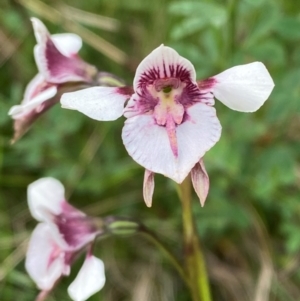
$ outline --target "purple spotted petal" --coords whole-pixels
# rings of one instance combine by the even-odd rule
[[[130,156],[138,163],[150,171],[162,174],[172,179],[178,183],[181,183],[195,165],[212,146],[219,140],[221,132],[221,126],[215,112],[214,108],[201,103],[188,108],[183,123],[176,127],[176,133],[178,148],[178,156],[175,157],[170,146],[168,134],[165,127],[157,125],[152,115],[140,115],[126,119],[122,134],[123,142]]]

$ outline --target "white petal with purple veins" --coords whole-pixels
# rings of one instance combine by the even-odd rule
[[[18,119],[26,115],[35,109],[38,111],[41,104],[55,96],[57,93],[57,87],[53,86],[49,88],[36,95],[36,96],[29,101],[24,102],[20,105],[16,105],[11,108],[8,113],[8,115],[11,115],[13,119]]]
[[[183,80],[181,81],[187,80],[191,81],[196,84],[196,75],[194,67],[191,62],[186,59],[182,57],[173,49],[167,46],[161,45],[150,53],[138,66],[135,74],[133,87],[135,91],[140,87],[141,83],[152,83],[154,79],[173,78],[177,78]]]
[[[105,273],[104,266],[103,262],[99,259],[93,256],[89,255],[86,259],[77,276],[75,280],[71,284],[68,289],[68,293],[72,300],[77,301],[84,301],[97,292],[102,289],[105,283]]]
[[[63,273],[64,274],[68,274],[69,270],[69,266],[66,266],[65,262],[64,253],[60,251],[58,246],[52,236],[52,231],[50,227],[46,224],[40,223],[35,228],[30,239],[28,248],[26,256],[25,265],[27,271],[30,276],[35,282],[39,289],[46,290],[50,290],[53,286],[57,279],[61,277]]]
[[[61,34],[57,34],[51,35],[51,39],[54,43],[58,50],[64,55],[68,57],[71,57],[77,54],[80,49],[81,49],[82,45],[82,40],[78,35],[70,33],[65,33]]]
[[[141,165],[150,171],[162,174],[172,179],[178,183],[182,182],[194,166],[213,145],[219,140],[221,132],[221,126],[215,112],[214,108],[201,103],[188,108],[186,120],[180,125],[176,127],[176,131],[178,147],[178,157],[176,158],[172,152],[166,128],[163,126],[157,126],[152,115],[141,115],[133,117],[127,119],[122,133],[123,142],[130,156]]]
[[[269,73],[264,65],[260,62],[256,62],[248,64],[237,66],[229,69],[213,77],[217,81],[213,86],[212,91],[215,97],[231,109],[244,112],[254,112],[260,108],[269,96],[273,89],[274,83]]]
[[[49,177],[50,178],[42,178],[30,184],[27,191],[28,197],[28,203],[31,214],[36,220],[41,221],[48,221],[49,218],[49,214],[53,215],[57,215],[61,213],[63,204],[65,202],[64,198],[64,194],[65,190],[63,185],[57,180]]]
[[[104,121],[115,120],[121,116],[122,116],[125,102],[130,96],[125,94],[120,93],[122,88],[102,87],[92,87],[87,89],[82,90],[63,94],[61,101],[62,108],[76,110],[84,114],[93,119],[98,120]]]

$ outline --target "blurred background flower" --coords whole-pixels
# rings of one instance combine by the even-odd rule
[[[7,114],[11,106],[19,103],[26,85],[37,72],[32,52],[35,42],[30,20],[34,16],[42,20],[51,33],[72,32],[83,38],[82,58],[100,69],[117,75],[131,83],[138,63],[153,49],[164,42],[194,63],[198,78],[207,78],[230,67],[255,61],[263,61],[273,78],[276,86],[270,98],[260,110],[253,114],[243,114],[229,110],[220,103],[215,103],[223,130],[221,140],[205,157],[205,165],[210,177],[211,188],[205,208],[201,208],[194,193],[194,211],[207,261],[213,297],[217,301],[232,301],[298,300],[300,295],[300,238],[299,234],[300,218],[300,8],[297,2],[289,0],[165,1],[113,0],[91,1],[2,0],[0,8],[0,127],[0,301],[18,300],[33,301],[37,291],[34,284],[26,274],[24,260],[28,238],[35,224],[28,211],[26,200],[27,185],[40,177],[54,176],[64,183],[73,205],[94,216],[111,214],[136,217],[158,232],[166,244],[180,255],[181,211],[173,182],[160,175],[156,176],[155,201],[151,210],[144,206],[142,193],[143,169],[128,156],[120,138],[124,118],[114,122],[98,123],[77,113],[56,106],[36,122],[31,131],[13,146],[8,143],[13,135],[12,121]],[[130,238],[112,237],[101,241],[101,248],[96,245],[94,254],[105,262],[107,282],[102,291],[89,299],[111,301],[119,300],[148,301],[172,300],[187,301],[189,297],[182,282],[163,256],[139,235]],[[63,280],[48,300],[68,300],[67,289],[69,282]],[[74,279],[85,259],[81,257],[70,275]]]

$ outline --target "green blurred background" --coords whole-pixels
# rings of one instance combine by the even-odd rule
[[[36,223],[30,216],[26,201],[26,186],[41,176],[54,176],[66,185],[70,202],[90,214],[95,216],[118,215],[135,217],[159,233],[161,239],[181,258],[181,210],[174,183],[160,175],[155,175],[156,185],[152,209],[146,208],[142,198],[143,169],[128,156],[121,141],[121,131],[124,118],[114,122],[96,122],[74,111],[62,110],[58,104],[40,118],[23,138],[14,145],[9,144],[13,134],[12,122],[6,114],[11,106],[20,103],[26,85],[37,72],[33,57],[34,36],[29,18],[35,16],[41,19],[52,33],[72,31],[82,36],[84,44],[80,54],[87,61],[95,65],[101,70],[115,73],[131,84],[136,66],[149,52],[162,43],[172,47],[194,64],[198,79],[204,79],[235,65],[258,61],[264,62],[274,79],[276,86],[270,98],[258,112],[251,114],[234,112],[217,102],[216,109],[223,128],[221,140],[205,155],[205,163],[210,177],[211,187],[205,207],[201,208],[198,199],[193,195],[194,211],[207,263],[213,297],[214,301],[300,301],[300,102],[300,2],[296,0],[236,0],[178,1],[106,0],[73,1],[0,0],[0,254],[0,301],[33,301],[37,293],[35,286],[24,270],[24,256],[29,235]],[[96,253],[106,264],[107,283],[102,291],[90,299],[112,301],[122,300],[142,301],[189,300],[189,295],[177,274],[158,250],[142,237],[137,235],[132,237],[116,237],[103,240],[97,244]],[[66,290],[82,263],[81,258],[73,269],[71,276],[63,280],[48,301],[70,301]]]

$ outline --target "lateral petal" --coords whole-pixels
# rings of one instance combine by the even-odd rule
[[[243,112],[253,112],[259,109],[264,103],[272,92],[274,85],[274,83],[266,67],[260,62],[255,62],[249,64],[233,67],[213,77],[215,82],[212,88],[212,92],[216,98],[231,109]]]

